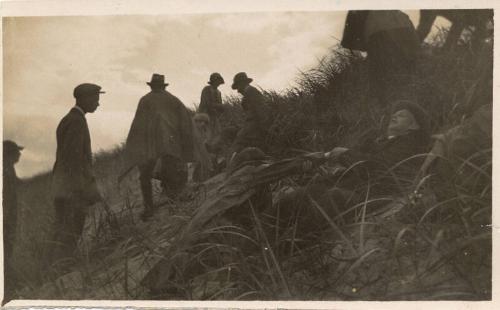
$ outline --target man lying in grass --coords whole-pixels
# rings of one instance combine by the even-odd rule
[[[306,206],[310,209],[305,214],[310,215],[311,222],[303,221],[304,226],[315,224],[324,219],[324,215],[314,205],[318,205],[331,217],[335,217],[362,201],[369,201],[373,209],[388,202],[379,200],[371,202],[374,199],[401,194],[406,192],[408,186],[412,184],[428,147],[430,137],[428,116],[420,106],[413,102],[401,100],[393,103],[392,115],[390,121],[385,130],[378,138],[372,138],[351,149],[336,147],[329,153],[330,159],[328,163],[321,166],[307,185],[290,189],[278,198],[276,208],[280,209],[281,216],[291,215],[297,212],[296,207]],[[312,162],[306,161],[302,167],[306,173],[312,172]]]

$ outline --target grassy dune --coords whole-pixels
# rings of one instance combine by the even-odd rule
[[[313,193],[307,193],[308,199],[292,214],[272,217],[251,208],[251,229],[242,227],[221,218],[193,233],[191,244],[178,245],[175,239],[190,220],[192,212],[203,203],[203,194],[193,190],[191,200],[177,201],[162,209],[150,224],[138,222],[136,215],[141,205],[135,172],[119,188],[115,181],[122,168],[121,147],[113,151],[97,154],[95,167],[99,185],[107,202],[120,221],[120,230],[103,229],[76,263],[74,269],[54,282],[61,274],[57,267],[46,264],[53,218],[49,187],[49,174],[44,174],[24,181],[20,194],[19,237],[14,254],[22,288],[18,291],[23,298],[180,299],[300,299],[337,300],[464,299],[479,300],[491,298],[491,229],[487,224],[491,224],[491,150],[477,150],[484,160],[468,173],[486,183],[480,191],[461,186],[458,178],[450,177],[448,186],[454,190],[444,202],[437,197],[430,182],[424,182],[420,189],[421,196],[411,197],[403,190],[390,196],[375,199],[369,196],[370,184],[359,190],[367,199],[345,206],[349,212],[335,215],[334,205],[315,200]],[[367,94],[366,62],[361,56],[336,48],[313,70],[299,74],[296,88],[280,93],[266,91],[273,113],[274,120],[267,141],[272,158],[288,158],[308,152],[327,151],[337,145],[352,146],[371,131],[382,128],[384,111],[372,104]],[[429,112],[434,133],[456,126],[479,106],[492,101],[492,48],[490,44],[474,52],[465,45],[445,54],[437,48],[439,41],[424,47],[419,60],[418,77],[415,87],[419,102]],[[242,115],[238,97],[229,97],[225,99],[228,107],[222,118],[222,127],[238,129]],[[270,188],[275,197],[289,186],[314,183],[314,179],[301,175],[291,175],[272,182]],[[164,276],[161,287],[142,286],[141,281],[160,262],[170,262],[171,270],[158,269],[157,274]],[[374,208],[381,203],[387,208]],[[309,214],[318,215],[311,220]]]

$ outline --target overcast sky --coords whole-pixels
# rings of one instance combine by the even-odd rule
[[[188,107],[198,104],[200,92],[205,85],[210,73],[216,71],[222,74],[227,83],[220,88],[224,96],[237,94],[229,88],[233,75],[244,70],[255,80],[255,84],[265,89],[284,90],[293,84],[299,70],[310,70],[341,38],[346,12],[321,12],[317,13],[219,14],[192,15],[66,17],[13,17],[3,19],[4,65],[4,139],[12,139],[26,147],[17,168],[19,177],[25,177],[51,169],[55,158],[55,130],[59,121],[74,104],[72,93],[74,87],[83,81],[100,84],[107,93],[101,96],[101,105],[96,112],[87,116],[92,138],[93,152],[109,149],[124,141],[140,98],[150,90],[146,83],[154,72],[164,74],[170,85],[167,89],[179,98]],[[418,22],[418,12],[407,12],[414,23]]]

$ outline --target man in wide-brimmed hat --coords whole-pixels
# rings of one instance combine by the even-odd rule
[[[92,165],[92,159],[91,140],[85,114],[95,112],[99,104],[100,94],[104,93],[99,85],[88,83],[83,83],[74,88],[73,94],[76,104],[60,122],[56,132],[57,144],[56,159],[53,170],[52,181],[52,187],[55,208],[54,237],[57,247],[52,253],[54,259],[71,256],[76,247],[79,238],[83,230],[88,207],[98,202],[101,198],[96,182]]]
[[[14,292],[15,280],[15,273],[12,267],[12,252],[16,236],[17,218],[17,189],[19,181],[14,165],[20,160],[21,152],[24,148],[13,141],[9,140],[4,140],[3,143],[3,228],[4,248],[5,288],[4,303],[12,298],[12,293]]]
[[[217,88],[224,83],[224,78],[218,73],[212,73],[209,78],[208,85],[204,87],[201,93],[199,112],[208,115],[209,119],[209,125],[207,135],[206,143],[210,151],[217,151],[219,145],[221,130],[219,118],[224,109],[222,102],[221,92]]]
[[[153,74],[151,81],[146,83],[151,87],[151,91],[140,99],[126,142],[126,150],[127,168],[138,166],[140,171],[140,182],[144,205],[144,211],[140,217],[144,220],[150,218],[154,213],[155,208],[153,202],[151,181],[153,177],[160,179],[165,193],[170,198],[175,198],[183,188],[187,180],[187,162],[192,162],[193,156],[193,139],[191,118],[187,109],[180,100],[165,89],[167,84],[163,75]],[[159,175],[152,176],[155,170]]]
[[[239,72],[234,76],[233,83],[231,87],[244,96],[241,103],[245,116],[245,122],[237,135],[232,147],[232,152],[238,152],[247,147],[257,147],[265,150],[264,141],[269,123],[269,112],[265,98],[261,92],[256,88],[249,84],[254,80],[248,77],[245,72]]]

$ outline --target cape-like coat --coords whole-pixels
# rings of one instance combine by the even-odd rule
[[[169,155],[181,159],[186,162],[191,162],[193,159],[193,138],[191,118],[187,109],[178,98],[167,91],[163,90],[161,91],[152,91],[141,98],[126,141],[126,150],[127,168],[139,165],[158,158],[165,155]]]

